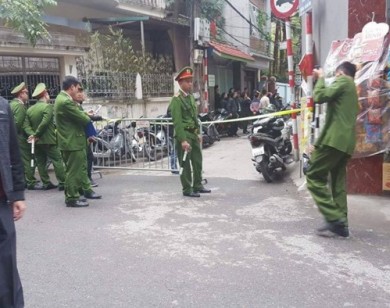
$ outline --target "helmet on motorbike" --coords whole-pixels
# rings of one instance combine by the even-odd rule
[[[275,106],[273,104],[269,104],[268,106],[264,108],[262,113],[265,114],[272,113],[277,111]]]
[[[275,130],[282,130],[284,128],[285,124],[282,118],[278,118],[272,125],[272,129]]]

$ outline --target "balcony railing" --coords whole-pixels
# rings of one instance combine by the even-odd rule
[[[117,1],[121,4],[128,5],[133,5],[150,8],[153,9],[158,9],[165,10],[166,6],[166,4],[165,0],[119,0]]]
[[[82,78],[82,82],[90,98],[102,98],[112,100],[135,99],[136,81],[137,74],[133,73],[125,73],[112,72],[106,71],[108,72],[101,72],[89,75],[85,78]],[[163,97],[172,96],[174,89],[172,76],[169,74],[144,74],[142,77],[142,87],[143,97]]]

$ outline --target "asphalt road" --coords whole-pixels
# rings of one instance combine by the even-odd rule
[[[390,205],[379,208],[374,205],[362,212],[356,207],[350,208],[352,237],[348,239],[326,239],[317,237],[313,231],[323,222],[307,193],[297,191],[288,174],[277,183],[267,184],[251,165],[249,142],[243,137],[223,140],[204,151],[205,175],[213,192],[198,199],[185,198],[181,194],[178,176],[162,172],[118,171],[104,174],[96,190],[104,199],[90,202],[90,208],[75,209],[65,207],[63,193],[56,191],[27,191],[28,211],[23,219],[17,223],[19,268],[25,292],[26,307],[267,307],[390,307]]]

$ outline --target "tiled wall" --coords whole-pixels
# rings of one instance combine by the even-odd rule
[[[349,162],[347,170],[347,187],[348,193],[365,194],[382,194],[382,171],[383,155],[377,155],[372,157],[357,159],[353,159]],[[386,22],[386,0],[349,0],[348,34],[351,39],[355,34],[360,32],[365,24],[371,21],[373,16],[372,11],[375,15],[374,20],[376,22]]]
[[[349,0],[348,37],[353,38],[355,34],[361,32],[364,25],[372,20],[374,12],[374,22],[386,22],[386,0]]]

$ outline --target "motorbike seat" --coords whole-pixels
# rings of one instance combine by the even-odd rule
[[[262,118],[257,120],[253,123],[253,127],[264,126],[268,125],[270,121],[276,119],[273,117],[268,117],[266,118]]]

